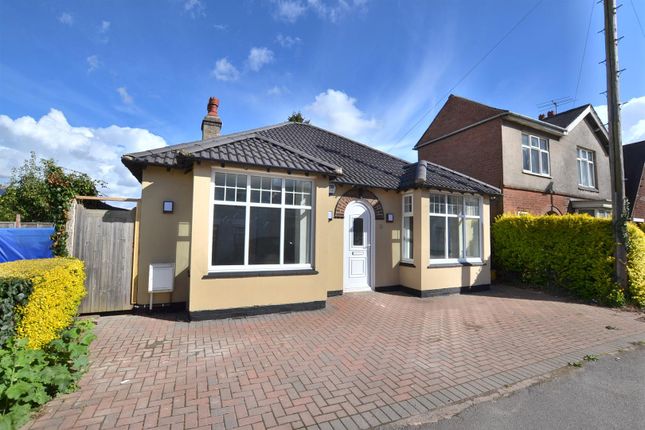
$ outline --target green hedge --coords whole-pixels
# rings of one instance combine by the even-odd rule
[[[84,282],[85,278],[83,261],[72,258],[51,258],[49,259],[21,260],[0,264],[0,289],[0,308],[4,311],[0,321],[0,344],[5,342],[8,337],[15,335],[19,338],[27,338],[29,348],[40,348],[58,337],[59,333],[70,325],[77,314],[81,299],[85,294]]]
[[[543,216],[519,216],[503,215],[496,220],[492,227],[492,238],[494,263],[501,277],[519,278],[521,282],[536,286],[564,288],[580,298],[596,301],[604,305],[617,306],[624,305],[626,298],[641,306],[645,306],[645,234],[632,224],[628,226],[629,240],[628,245],[628,261],[629,286],[627,297],[612,279],[614,262],[611,220],[593,218],[585,215]]]

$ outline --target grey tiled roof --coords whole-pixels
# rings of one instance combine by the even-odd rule
[[[424,183],[415,183],[417,165],[390,155],[323,129],[308,124],[292,123],[290,122],[210,139],[124,155],[122,161],[140,181],[142,169],[146,164],[188,169],[194,160],[206,160],[241,166],[255,166],[293,171],[326,174],[336,183],[396,190],[411,188],[418,186],[464,192],[498,194],[499,190],[481,182],[435,164],[427,163],[427,177]]]
[[[563,128],[567,128],[590,104],[586,104],[563,112],[562,112],[551,117],[547,117],[542,120],[543,121]]]

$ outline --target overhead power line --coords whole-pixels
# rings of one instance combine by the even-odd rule
[[[631,5],[637,21],[643,38],[645,38],[645,30],[639,16],[636,8],[634,4],[633,0],[630,0]]]
[[[539,0],[501,37],[477,62],[475,62],[457,82],[432,106],[426,111],[422,115],[404,135],[398,140],[401,141],[411,133],[427,115],[431,112],[449,95],[453,92],[455,88],[461,84],[466,79],[496,48],[522,24],[544,0]],[[396,145],[393,145],[389,148],[396,147]]]
[[[584,46],[577,79],[576,87],[573,99],[573,104],[577,99],[578,91],[579,89],[584,62],[587,47],[588,43],[589,34],[592,20],[594,8],[597,0],[591,0],[592,5],[591,6],[586,34],[585,37]]]

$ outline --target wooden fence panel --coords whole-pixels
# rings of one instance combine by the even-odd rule
[[[79,313],[93,313],[128,310],[132,309],[131,300],[133,244],[134,238],[135,210],[124,211],[118,210],[86,209],[82,204],[77,204],[74,211],[72,255],[85,262],[87,295],[83,300],[79,309]]]

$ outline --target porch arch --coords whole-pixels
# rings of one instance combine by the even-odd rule
[[[334,218],[344,219],[345,210],[349,203],[355,200],[361,200],[368,203],[372,208],[374,212],[374,216],[376,220],[384,220],[384,215],[383,206],[376,195],[370,191],[366,189],[358,187],[354,187],[343,194],[337,203],[334,212]]]

